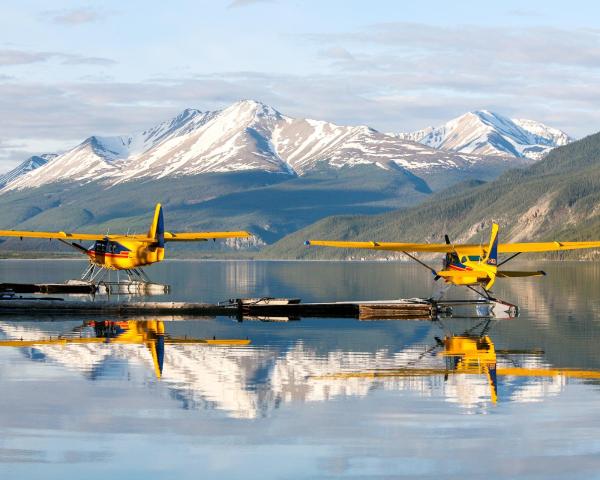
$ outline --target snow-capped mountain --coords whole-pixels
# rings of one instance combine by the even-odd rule
[[[43,154],[41,155],[35,155],[29,158],[12,170],[0,176],[0,188],[13,181],[23,175],[44,165],[58,155],[54,154]]]
[[[425,129],[410,133],[398,134],[399,138],[415,141],[431,147],[471,154],[508,156],[538,160],[544,156],[548,151],[558,146],[564,145],[572,141],[566,133],[533,120],[519,119],[510,119],[499,114],[484,110],[467,113],[450,121],[439,127],[429,127]]]
[[[442,150],[394,135],[381,133],[366,126],[341,126],[323,121],[291,118],[260,102],[247,100],[238,102],[223,110],[211,112],[188,109],[173,119],[135,135],[110,137],[93,136],[41,167],[12,181],[2,191],[35,187],[58,181],[87,182],[98,180],[111,184],[141,179],[155,179],[216,172],[263,171],[291,175],[303,175],[316,169],[349,167],[359,165],[371,165],[384,170],[405,169],[419,175],[447,169],[458,170],[471,168],[491,161],[488,157]],[[509,159],[500,160],[496,157],[495,162],[511,162]]]

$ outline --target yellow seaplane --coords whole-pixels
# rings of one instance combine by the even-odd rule
[[[252,342],[247,339],[190,338],[186,337],[173,337],[165,333],[164,322],[159,320],[145,321],[130,320],[126,321],[87,321],[66,335],[46,338],[26,339],[0,339],[0,347],[39,347],[51,345],[65,346],[70,345],[108,344],[145,345],[151,357],[155,375],[158,379],[162,378],[165,350],[165,346],[170,344],[177,345],[235,346],[248,346]]]
[[[474,244],[453,244],[445,234],[445,243],[405,243],[366,241],[344,241],[310,240],[304,243],[308,246],[321,246],[343,248],[353,248],[401,252],[429,270],[433,275],[436,281],[442,278],[448,284],[453,285],[464,286],[491,300],[497,300],[490,296],[490,291],[497,278],[506,278],[540,276],[545,276],[545,271],[524,271],[502,270],[498,268],[522,253],[560,251],[595,248],[600,248],[600,241],[573,242],[567,241],[512,243],[498,243],[499,224],[493,223],[490,238],[488,245]],[[443,253],[445,256],[442,269],[436,270],[412,254],[416,252],[431,253]],[[498,254],[512,254],[499,262]],[[481,287],[481,291],[476,290],[477,286]]]
[[[56,239],[76,249],[89,258],[90,265],[81,279],[91,281],[97,276],[97,271],[108,270],[125,270],[130,278],[137,278],[143,281],[150,281],[140,268],[163,260],[165,256],[165,243],[170,242],[179,242],[202,241],[230,238],[246,238],[251,236],[247,231],[186,232],[178,233],[165,231],[163,211],[160,203],[156,205],[153,219],[147,234],[112,234],[108,235],[64,232],[19,231],[13,230],[0,230],[0,237]],[[74,241],[94,241],[93,245],[87,248]]]

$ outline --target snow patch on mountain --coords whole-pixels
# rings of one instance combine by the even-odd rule
[[[533,120],[523,119],[512,119],[513,122],[525,130],[531,133],[537,137],[541,138],[556,146],[563,146],[573,141],[573,138],[569,137],[569,135],[562,131]]]

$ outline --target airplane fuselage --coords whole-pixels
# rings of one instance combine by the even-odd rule
[[[162,261],[164,258],[164,248],[154,244],[149,244],[145,242],[140,242],[125,236],[96,241],[85,253],[93,264],[105,268],[117,270],[128,270]]]
[[[497,272],[497,266],[480,261],[480,257],[470,257],[464,256],[460,259],[450,263],[443,269],[436,273],[440,276],[444,278],[445,282],[455,285],[487,285],[495,276]]]

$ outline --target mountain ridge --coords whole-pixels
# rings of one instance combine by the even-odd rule
[[[478,169],[488,164],[500,169],[526,163],[527,157],[511,158],[504,155],[480,155],[439,149],[393,135],[382,133],[365,125],[343,126],[324,121],[308,119],[295,119],[284,115],[268,105],[252,100],[242,100],[222,110],[206,112],[194,109],[186,109],[175,117],[135,135],[111,136],[91,136],[78,145],[43,165],[7,182],[0,193],[15,189],[32,188],[58,181],[86,182],[100,180],[108,184],[116,184],[138,179],[156,179],[172,176],[259,170],[289,175],[304,175],[317,169],[329,168],[336,169],[348,166],[371,165],[384,170],[391,170],[399,167],[418,175],[434,173]]]

